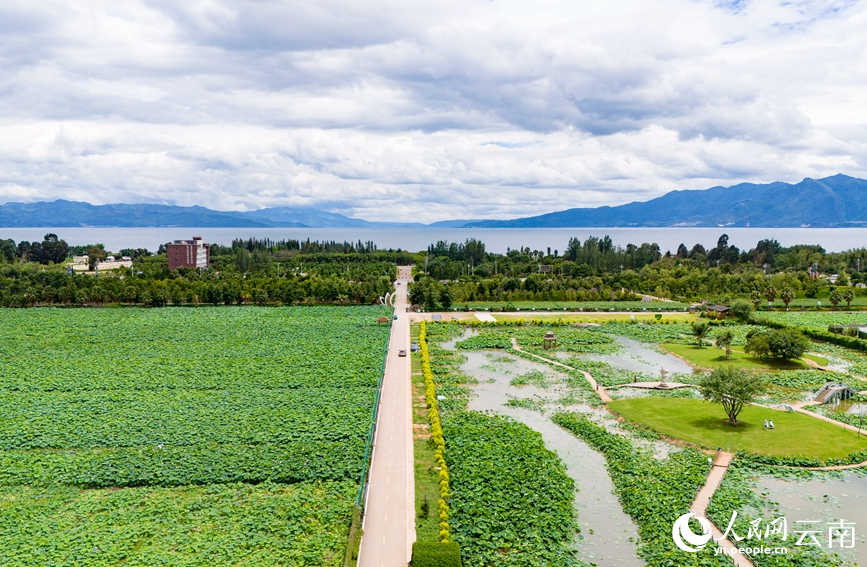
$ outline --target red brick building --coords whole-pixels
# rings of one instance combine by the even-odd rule
[[[210,253],[210,244],[202,243],[202,237],[193,237],[193,240],[177,240],[173,243],[166,246],[168,264],[169,270],[175,270],[180,267],[191,268],[207,269],[209,265]]]

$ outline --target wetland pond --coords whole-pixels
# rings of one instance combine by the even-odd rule
[[[627,371],[648,374],[658,374],[661,368],[666,370],[668,374],[692,374],[694,369],[681,359],[669,353],[662,352],[652,346],[633,339],[617,336],[613,336],[621,348],[616,354],[582,354],[580,358],[607,363],[616,368]]]
[[[506,405],[510,399],[531,399],[536,406],[545,411],[563,409],[558,400],[569,393],[570,389],[565,383],[565,376],[552,370],[542,363],[536,363],[495,351],[464,351],[467,361],[462,364],[461,370],[479,381],[473,387],[474,396],[469,403],[469,410],[490,411],[518,420],[541,434],[547,448],[557,453],[576,485],[575,504],[582,535],[574,544],[581,560],[599,565],[638,567],[646,564],[635,554],[638,535],[636,524],[624,513],[616,496],[602,456],[583,442],[553,423],[548,416],[533,410]],[[509,384],[514,378],[531,373],[541,378],[533,383],[519,386]],[[444,348],[453,349],[455,343],[471,335],[469,330],[464,336],[442,344]],[[569,405],[569,411],[597,411],[585,405]]]
[[[779,502],[779,513],[786,517],[791,535],[793,528],[802,531],[809,529],[822,530],[822,535],[816,534],[826,552],[828,549],[828,528],[830,523],[836,523],[841,520],[854,523],[855,537],[855,546],[850,549],[840,549],[835,545],[833,551],[849,562],[859,565],[867,565],[867,546],[865,540],[867,525],[867,475],[853,471],[845,471],[836,476],[829,475],[809,480],[786,480],[770,477],[761,477],[756,480],[758,488],[769,500]],[[801,527],[793,522],[810,520],[817,523]]]

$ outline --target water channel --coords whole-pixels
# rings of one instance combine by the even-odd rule
[[[603,457],[583,442],[550,421],[549,417],[536,411],[504,405],[512,398],[528,398],[544,402],[546,411],[560,409],[558,400],[570,390],[563,382],[565,377],[544,365],[497,352],[471,351],[463,353],[467,359],[461,370],[479,380],[473,388],[475,395],[469,404],[469,410],[492,411],[518,420],[541,434],[547,448],[557,453],[576,485],[575,506],[581,528],[581,539],[574,544],[582,561],[603,566],[639,567],[646,564],[636,554],[637,526],[624,512],[614,492],[614,487],[608,475]],[[540,371],[547,375],[550,385],[547,389],[532,385],[514,386],[509,384],[513,378],[532,371]],[[569,411],[598,411],[586,406],[569,405]],[[469,335],[469,330],[466,336],[442,344],[444,348],[453,349],[455,343]]]

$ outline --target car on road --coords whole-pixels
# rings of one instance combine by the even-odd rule
[[[407,356],[407,352],[406,349],[400,349],[399,352],[399,356],[401,357],[405,357]]]
[[[399,317],[395,314],[393,317],[394,320],[397,320],[398,318]]]

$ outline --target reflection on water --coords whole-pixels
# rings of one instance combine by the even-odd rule
[[[583,442],[553,423],[547,416],[535,411],[503,405],[511,398],[531,398],[548,400],[547,409],[564,409],[556,402],[570,390],[563,383],[564,376],[553,371],[544,365],[513,357],[514,362],[508,362],[508,370],[496,367],[503,356],[498,353],[492,357],[482,352],[466,352],[467,361],[461,366],[464,372],[477,378],[479,383],[472,387],[476,395],[468,405],[471,410],[483,411],[492,410],[520,421],[541,434],[547,448],[556,452],[567,468],[567,472],[575,481],[577,489],[575,503],[581,528],[582,539],[576,545],[581,559],[602,566],[640,567],[645,563],[636,556],[637,527],[624,512],[614,493],[614,488],[606,470],[604,458]],[[542,389],[532,385],[511,386],[509,382],[514,377],[532,371],[541,371],[549,375],[550,387]],[[594,411],[588,406],[569,406],[570,411]]]
[[[662,367],[670,374],[676,373],[693,374],[693,368],[679,358],[671,354],[661,352],[646,344],[636,340],[624,337],[614,336],[615,340],[623,347],[620,352],[613,354],[589,354],[580,356],[589,360],[604,362],[616,367],[627,371],[651,374],[658,374]]]
[[[839,400],[838,402],[825,406],[832,411],[867,416],[867,404],[856,402],[849,400]]]
[[[769,499],[780,503],[780,513],[786,517],[791,532],[794,522],[811,520],[818,521],[823,529],[823,536],[820,540],[826,550],[828,545],[827,536],[828,524],[841,521],[855,522],[855,546],[851,549],[840,549],[836,547],[832,550],[848,561],[853,561],[862,565],[867,564],[867,545],[864,540],[867,533],[867,476],[853,471],[847,471],[842,474],[842,478],[823,478],[806,481],[791,481],[768,477],[762,477],[756,480],[760,490],[768,494]]]

